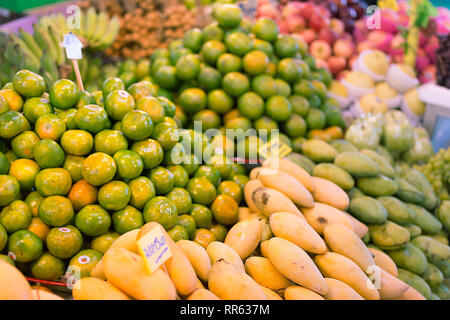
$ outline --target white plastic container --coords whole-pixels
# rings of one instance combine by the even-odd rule
[[[444,87],[438,86],[434,84],[427,84],[419,87],[419,98],[427,105],[423,120],[424,126],[430,134],[432,145],[436,153],[441,148],[446,149],[450,147],[450,90]]]

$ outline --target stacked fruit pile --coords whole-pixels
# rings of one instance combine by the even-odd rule
[[[42,15],[33,26],[34,31],[33,35],[29,34],[21,28],[19,30],[19,35],[12,33],[6,33],[0,32],[0,85],[7,83],[13,77],[15,73],[21,69],[26,69],[42,74],[48,87],[55,81],[60,79],[60,68],[67,63],[64,48],[60,45],[63,41],[63,36],[70,31],[82,37],[84,43],[85,49],[92,51],[104,50],[110,46],[116,39],[119,28],[118,19],[114,17],[110,19],[105,12],[98,13],[93,9],[84,14],[80,15],[80,28],[74,25],[72,30],[68,28],[69,20],[62,14]],[[87,57],[80,62],[86,65],[88,62]]]
[[[324,69],[317,67],[312,56],[308,55],[294,38],[288,35],[278,36],[278,26],[268,18],[259,19],[253,26],[248,20],[242,19],[242,13],[236,6],[224,5],[216,8],[213,15],[217,21],[210,24],[203,29],[190,29],[181,40],[170,43],[168,50],[158,50],[152,57],[151,76],[161,89],[170,91],[191,122],[201,121],[203,130],[214,128],[247,130],[253,128],[260,134],[263,130],[281,129],[280,139],[297,151],[305,136],[322,136],[330,139],[342,136],[342,130],[345,126],[337,102],[326,97],[327,87],[331,81],[331,74]],[[253,136],[237,142],[243,147],[249,145],[254,149],[266,142],[264,137]],[[244,155],[249,154],[247,147]]]
[[[80,267],[82,276],[87,276],[106,250],[119,235],[141,227],[145,222],[156,221],[163,225],[174,240],[191,239],[206,247],[209,242],[224,240],[228,226],[236,222],[243,187],[248,179],[242,166],[225,160],[222,140],[211,141],[200,133],[178,128],[180,121],[175,105],[164,97],[153,97],[156,91],[153,85],[145,80],[131,85],[126,92],[123,81],[118,78],[108,78],[103,84],[102,90],[93,93],[81,92],[72,81],[66,79],[55,81],[47,95],[45,80],[39,75],[24,69],[15,75],[8,87],[0,92],[0,207],[0,247],[9,254],[0,256],[39,279],[52,280],[60,278],[68,268]],[[215,152],[208,160],[209,165],[194,162],[194,143]]]

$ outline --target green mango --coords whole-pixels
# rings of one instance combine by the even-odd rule
[[[332,162],[339,153],[330,145],[323,140],[315,139],[311,139],[313,140],[308,140],[303,143],[302,148],[303,154],[309,158],[313,161],[318,163],[323,162]]]
[[[438,199],[435,194],[432,186],[426,177],[423,173],[415,169],[409,167],[402,170],[401,177],[417,188],[424,195],[425,199],[421,205],[427,209],[431,210],[436,207],[438,203]]]
[[[380,168],[380,174],[393,178],[395,172],[394,169],[389,162],[385,157],[377,153],[376,151],[368,149],[364,149],[359,151],[361,152],[361,153],[367,156],[377,163]]]
[[[380,168],[377,163],[368,157],[361,153],[357,152],[344,152],[337,155],[334,161],[334,164],[343,169],[355,177],[368,177],[377,176],[380,172]]]
[[[395,165],[394,164],[394,159],[389,151],[384,147],[380,145],[380,146],[377,147],[376,151],[388,161],[391,166]]]
[[[424,273],[423,273],[422,277],[432,289],[438,286],[443,283],[444,279],[444,277],[442,271],[437,267],[430,263],[427,263],[427,267]]]
[[[429,262],[439,267],[439,264],[447,262],[450,263],[450,247],[434,239],[427,236],[418,236],[411,241],[414,245],[424,252]]]
[[[330,143],[330,145],[336,149],[338,153],[348,152],[349,151],[354,152],[358,152],[358,148],[356,147],[350,142],[346,140],[340,139],[335,139],[337,140],[332,140]]]
[[[314,167],[313,172],[313,176],[319,177],[331,181],[336,184],[340,187],[345,190],[349,190],[353,187],[355,182],[353,178],[349,173],[337,166],[333,164],[329,163],[320,163]]]
[[[448,246],[449,244],[449,235],[443,230],[442,229],[439,233],[431,235],[426,235],[434,239],[443,244]]]
[[[398,187],[396,183],[391,179],[382,175],[375,177],[369,177],[359,178],[357,181],[357,187],[363,192],[368,195],[375,197],[388,196],[394,195],[398,191]]]
[[[424,233],[431,234],[436,234],[442,230],[442,223],[432,214],[425,209],[419,206],[414,204],[409,203],[406,205],[416,213],[416,217],[413,223],[417,225],[422,229]]]
[[[432,263],[439,268],[443,273],[445,278],[449,278],[450,276],[450,260],[445,260],[447,261],[436,261]]]
[[[350,201],[349,212],[359,220],[365,223],[376,224],[384,224],[387,220],[388,214],[385,208],[380,202],[373,198],[366,196],[362,196],[355,198]]]
[[[398,278],[409,285],[415,289],[420,293],[427,299],[431,299],[431,293],[432,295],[431,289],[424,279],[423,279],[419,276],[411,272],[401,268],[398,268]]]
[[[405,203],[398,199],[394,197],[390,196],[386,196],[384,197],[378,197],[377,199],[386,209],[388,214],[388,218],[393,221],[401,225],[408,224],[414,221],[416,216],[415,212],[408,207]]]
[[[378,225],[369,225],[369,231],[371,240],[373,244],[384,250],[396,250],[401,248],[405,246],[409,242],[410,238],[410,234],[408,230],[401,226],[393,222],[388,220],[384,224]]]
[[[293,152],[289,154],[285,157],[300,166],[307,171],[310,175],[312,174],[315,163],[308,158],[303,155],[298,153]]]
[[[425,197],[422,192],[421,192],[415,187],[407,181],[406,180],[396,176],[395,181],[398,187],[398,192],[397,190],[396,196],[400,199],[406,202],[421,204],[424,201]]]
[[[404,247],[398,250],[388,251],[388,254],[392,259],[398,267],[405,269],[418,275],[422,274],[426,271],[427,267],[427,259],[425,255],[421,250],[410,243],[407,243]]]
[[[416,225],[412,224],[406,224],[402,226],[404,227],[410,232],[411,238],[412,239],[422,234],[422,231],[420,227]]]
[[[356,187],[351,188],[348,192],[348,196],[349,194],[350,199],[356,198],[362,196],[364,196],[364,194],[361,190]]]
[[[441,300],[450,300],[450,291],[449,287],[443,284],[441,284],[434,288],[434,290],[435,294],[441,298]]]
[[[450,232],[450,200],[443,200],[437,211],[437,216],[442,223],[445,229],[449,232]]]

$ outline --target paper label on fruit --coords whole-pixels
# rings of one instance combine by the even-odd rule
[[[144,259],[146,266],[150,273],[154,272],[157,269],[165,262],[172,257],[171,251],[160,226],[159,226],[148,233],[136,243],[139,252]]]
[[[288,145],[287,145],[281,141],[280,140],[278,135],[276,135],[268,142],[259,148],[258,152],[263,158],[268,159],[278,159],[284,157],[293,151],[292,150]]]
[[[67,58],[71,60],[78,60],[82,59],[82,53],[81,49],[83,45],[76,35],[75,35],[71,32],[67,33],[69,34],[64,35],[63,44],[62,42],[62,47],[64,47],[66,52]]]

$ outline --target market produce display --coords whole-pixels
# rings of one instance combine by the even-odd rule
[[[408,24],[404,1],[394,16],[384,7],[383,30],[363,31],[365,3],[358,1],[297,1],[276,5],[260,0],[256,17],[245,17],[238,5],[214,3],[209,7],[212,21],[194,28],[194,5],[140,1],[101,1],[82,1],[82,28],[74,31],[87,46],[79,65],[85,91],[79,90],[73,70],[64,70],[67,62],[62,47],[54,57],[46,53],[45,30],[53,44],[68,31],[62,15],[43,16],[35,26],[35,35],[1,33],[0,49],[9,60],[2,70],[0,97],[0,299],[62,300],[60,293],[41,286],[31,286],[25,277],[68,284],[74,300],[427,300],[450,300],[450,175],[450,149],[434,152],[428,132],[420,125],[426,108],[418,93],[421,82],[434,81],[434,62],[441,80],[446,69],[444,36],[439,50],[435,50],[436,33],[445,33],[447,11],[439,10],[436,18],[430,5],[421,8],[429,26],[420,32],[430,35],[425,42],[417,38],[428,60],[419,51],[416,65],[410,65],[410,53],[389,52],[377,37],[400,38],[402,24]],[[22,62],[29,50],[40,65]],[[274,145],[286,152],[279,156],[267,151]],[[190,13],[193,23],[184,23]],[[162,265],[152,268],[160,257]],[[44,67],[44,55],[51,63]]]

